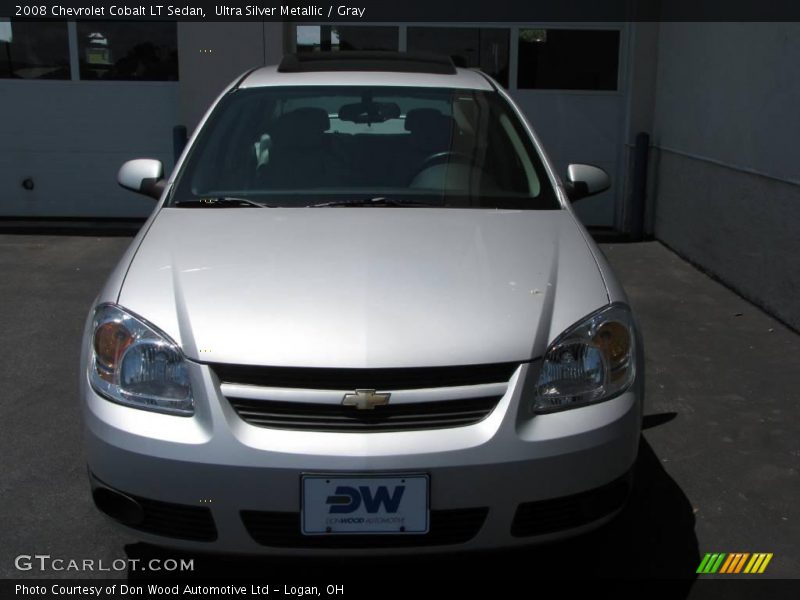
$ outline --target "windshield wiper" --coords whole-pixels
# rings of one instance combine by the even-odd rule
[[[440,204],[415,201],[401,201],[382,196],[370,198],[364,198],[326,202],[310,205],[307,207],[353,207],[376,206],[403,207],[422,207],[441,206]]]
[[[272,206],[254,201],[246,198],[230,197],[213,197],[194,199],[183,200],[172,203],[172,206],[185,207],[212,208],[250,207],[272,208]]]

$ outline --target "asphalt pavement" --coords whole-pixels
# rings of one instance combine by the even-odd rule
[[[646,349],[647,388],[645,425],[631,509],[613,523],[593,533],[568,542],[505,552],[384,561],[368,558],[371,574],[414,572],[441,578],[454,571],[473,577],[529,576],[679,578],[685,580],[685,596],[698,597],[692,590],[698,564],[706,552],[767,552],[775,554],[763,577],[800,578],[800,452],[798,384],[800,369],[800,336],[688,264],[657,242],[601,245],[627,291],[642,328]],[[120,533],[93,507],[88,491],[77,390],[79,346],[84,319],[106,276],[130,242],[128,237],[0,235],[0,436],[0,577],[136,577],[136,573],[17,570],[14,559],[20,555],[48,554],[55,557],[112,561],[119,558],[153,556],[163,552]],[[312,574],[341,573],[345,560],[312,561],[246,560],[211,555],[195,557],[195,576],[261,572],[265,569]]]

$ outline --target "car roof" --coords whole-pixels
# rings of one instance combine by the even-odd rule
[[[477,70],[456,68],[454,74],[368,70],[348,70],[281,72],[277,65],[261,67],[246,75],[240,83],[238,88],[252,88],[276,86],[381,86],[418,87],[467,89],[492,91],[494,87],[488,78]]]

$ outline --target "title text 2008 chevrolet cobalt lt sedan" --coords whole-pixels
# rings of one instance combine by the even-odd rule
[[[501,87],[485,75],[432,56],[397,54],[290,55],[278,66],[250,71],[228,87],[205,116],[168,180],[158,160],[138,159],[125,163],[118,174],[121,185],[159,198],[158,205],[97,298],[87,320],[81,374],[92,495],[99,509],[143,540],[162,545],[240,553],[410,552],[503,547],[575,535],[609,521],[626,503],[639,439],[642,408],[642,348],[626,297],[599,250],[573,215],[570,202],[610,186],[604,171],[588,165],[571,165],[562,184],[526,119]]]

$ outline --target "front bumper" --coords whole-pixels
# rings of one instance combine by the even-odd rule
[[[603,524],[622,508],[629,489],[629,474],[636,457],[641,423],[641,384],[605,403],[536,417],[529,413],[523,398],[529,397],[526,382],[535,381],[538,364],[522,364],[514,374],[503,397],[489,417],[476,424],[459,428],[383,433],[332,433],[268,429],[249,425],[240,419],[220,390],[220,383],[207,365],[191,363],[191,376],[196,398],[196,413],[192,418],[161,415],[114,404],[97,395],[83,377],[82,392],[85,402],[86,448],[93,489],[118,490],[144,507],[145,519],[126,530],[145,542],[189,550],[259,554],[306,555],[379,550],[388,553],[489,549],[546,541],[579,534]],[[306,537],[299,534],[300,476],[304,473],[429,473],[430,480],[431,531],[428,535]]]

